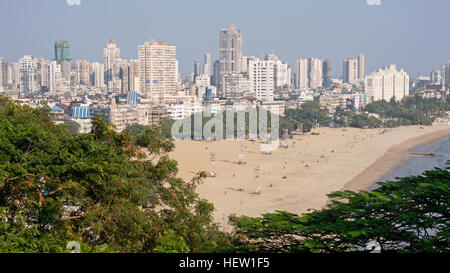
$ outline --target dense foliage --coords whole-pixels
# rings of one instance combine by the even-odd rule
[[[381,126],[383,126],[383,121],[375,117],[367,115],[368,114],[357,114],[353,112],[349,111],[345,112],[337,113],[334,118],[336,125],[341,126],[348,126],[356,128],[377,128]]]
[[[171,252],[175,250],[185,252],[197,252],[212,251],[225,242],[226,238],[212,221],[213,205],[199,197],[194,191],[197,182],[204,178],[203,174],[187,183],[177,178],[177,162],[168,158],[167,154],[174,146],[172,141],[165,138],[157,127],[147,128],[136,138],[127,133],[117,133],[99,117],[94,120],[92,133],[79,135],[69,133],[65,125],[53,125],[50,111],[44,108],[38,109],[18,105],[2,97],[0,101],[0,252],[64,252],[68,241],[79,241],[84,252]]]
[[[303,103],[300,109],[290,109],[286,110],[285,119],[287,122],[288,129],[292,130],[297,129],[299,125],[303,124],[303,132],[309,132],[316,124],[321,125],[327,125],[333,120],[328,117],[326,111],[322,110],[319,103],[311,101],[306,101],[308,102]]]
[[[371,192],[336,192],[329,195],[332,201],[325,209],[308,213],[301,216],[286,212],[279,212],[267,214],[257,218],[243,217],[230,217],[236,227],[237,239],[234,243],[234,251],[283,252],[313,252],[326,253],[356,251],[373,251],[371,244],[379,247],[381,252],[450,252],[450,208],[449,204],[450,188],[450,167],[446,170],[438,169],[425,172],[423,175],[403,178],[397,181],[379,183],[381,187]]]
[[[434,122],[432,117],[439,117],[443,116],[445,111],[450,111],[450,100],[445,101],[437,98],[423,98],[419,96],[411,96],[405,98],[399,102],[392,100],[390,102],[384,101],[379,101],[368,104],[364,109],[370,113],[375,113],[380,115],[384,119],[392,119],[386,122],[386,127],[395,127],[403,125],[430,125]]]

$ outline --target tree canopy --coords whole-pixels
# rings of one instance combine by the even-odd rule
[[[194,192],[195,180],[187,182],[177,178],[177,162],[166,156],[174,147],[172,140],[164,138],[158,127],[147,128],[136,139],[127,132],[117,133],[99,116],[93,122],[92,133],[79,135],[70,134],[64,125],[53,125],[51,113],[46,108],[38,109],[18,105],[3,97],[0,100],[0,252],[64,252],[68,241],[77,241],[81,243],[83,252],[157,252],[172,251],[175,246],[179,251],[199,252],[212,251],[225,242],[226,237],[212,221],[213,204],[202,199]],[[170,240],[182,241],[178,246]]]
[[[369,245],[378,246],[381,252],[411,252],[415,253],[432,252],[450,252],[450,228],[449,224],[450,210],[449,204],[450,188],[450,168],[427,171],[423,175],[403,178],[397,181],[379,183],[380,188],[371,192],[363,191],[357,193],[349,191],[333,193],[329,195],[331,202],[325,209],[310,212],[300,216],[291,213],[280,211],[255,218],[234,216],[230,217],[236,228],[236,238],[233,242],[233,251],[245,252],[249,251],[266,252],[303,252],[328,253],[358,251],[368,252],[373,250]]]

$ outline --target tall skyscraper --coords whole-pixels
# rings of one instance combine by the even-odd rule
[[[323,61],[317,58],[309,58],[308,61],[308,69],[309,73],[308,77],[309,83],[309,87],[314,89],[323,87],[322,86],[323,78],[322,74],[323,70]]]
[[[228,28],[220,30],[219,57],[220,66],[219,71],[219,91],[222,95],[223,89],[223,76],[231,74],[237,74],[241,72],[242,68],[243,47],[243,43],[242,34],[241,30],[237,30],[235,26],[232,24],[227,27]]]
[[[119,65],[120,57],[120,50],[117,46],[116,42],[114,40],[110,39],[107,44],[106,48],[104,48],[104,62],[105,80],[105,84],[107,84],[111,81],[115,80],[119,77],[120,63]]]
[[[56,61],[54,61],[49,64],[48,71],[48,72],[49,92],[54,93],[60,91],[60,86],[62,78],[61,65]]]
[[[259,101],[273,101],[274,97],[275,86],[274,81],[275,62],[271,60],[264,60],[256,59],[250,61],[249,66],[249,76],[251,89],[253,93]]]
[[[205,53],[205,60],[203,70],[203,74],[207,75],[207,76],[211,77],[212,73],[211,74],[212,65],[211,58],[211,54],[207,53]]]
[[[90,75],[91,74],[90,69],[91,67],[89,62],[86,60],[77,60],[76,64],[75,83],[75,84],[80,85],[91,86]]]
[[[56,42],[55,43],[55,59],[61,67],[62,76],[66,81],[70,82],[71,72],[71,66],[70,61],[71,63],[70,52],[70,46],[69,42],[65,41],[58,41]]]
[[[217,87],[219,86],[220,70],[220,64],[219,60],[216,60],[213,64],[213,75],[211,79],[211,83],[212,85]]]
[[[136,91],[136,93],[139,89],[139,78],[138,67],[139,63],[138,60],[131,60],[129,64],[129,85],[130,91]]]
[[[323,87],[327,88],[331,86],[331,61],[328,59],[323,62]]]
[[[450,85],[450,60],[442,66],[441,76],[441,80],[446,88],[447,87]]]
[[[201,70],[200,62],[199,60],[195,60],[194,63],[194,69],[193,82],[196,83],[196,78],[201,74],[200,70]]]
[[[105,86],[105,82],[104,78],[105,74],[104,69],[104,65],[98,62],[96,62],[90,64],[90,76],[91,86],[95,86],[97,88],[104,88]]]
[[[346,83],[352,84],[357,81],[358,77],[359,70],[358,63],[358,59],[349,58],[345,60],[344,59],[343,68],[343,82]]]
[[[308,70],[308,60],[306,59],[300,59],[296,61],[295,67],[294,80],[294,84],[296,89],[304,89],[309,87]]]
[[[164,99],[164,97],[170,96],[175,94],[177,90],[177,77],[178,73],[177,69],[176,48],[168,43],[155,42],[151,41],[139,46],[138,50],[139,74],[139,86],[141,94],[147,94],[155,98]]]
[[[368,75],[365,80],[365,91],[368,96],[371,100],[376,101],[382,100],[389,101],[394,98],[398,101],[409,95],[409,76],[402,68],[399,72],[394,64],[389,66],[378,70]]]
[[[0,57],[0,92],[3,92],[4,90],[4,81],[3,76],[4,72],[3,65],[3,59],[4,58]]]
[[[49,90],[50,84],[49,79],[50,77],[49,76],[50,66],[51,62],[43,58],[39,58],[38,65],[38,73],[37,77],[39,80],[40,89],[43,90]],[[62,77],[61,67],[60,69],[60,73],[61,73],[60,77]],[[56,62],[57,64],[57,61],[53,61]]]
[[[4,62],[2,57],[0,57],[0,91],[4,90],[6,88],[9,83],[9,67],[7,62]]]
[[[20,94],[25,95],[32,94],[38,91],[37,88],[37,78],[36,74],[37,70],[37,60],[34,56],[26,55],[19,60],[19,84]]]
[[[359,79],[363,80],[365,77],[365,56],[364,54],[360,54],[358,58],[358,69],[359,67],[358,74],[358,79]]]

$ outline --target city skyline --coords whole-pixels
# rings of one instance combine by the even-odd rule
[[[445,35],[445,12],[450,6],[448,1],[433,1],[432,5],[426,1],[407,1],[408,13],[402,10],[406,5],[406,0],[384,1],[382,5],[368,6],[365,0],[347,0],[345,5],[336,1],[282,1],[276,3],[269,1],[247,1],[241,4],[240,9],[231,14],[232,8],[221,2],[194,1],[191,5],[182,1],[171,1],[167,3],[150,3],[142,1],[83,1],[81,5],[69,6],[64,0],[38,1],[22,0],[0,4],[0,10],[4,11],[4,19],[10,23],[4,34],[10,42],[0,44],[0,55],[11,64],[27,54],[52,59],[54,41],[67,40],[71,45],[72,60],[85,59],[91,62],[101,61],[104,45],[111,38],[115,39],[124,59],[137,59],[139,45],[151,39],[167,42],[176,46],[180,71],[184,77],[192,72],[192,64],[195,59],[201,60],[205,52],[211,53],[213,61],[218,59],[219,51],[218,35],[220,30],[232,23],[243,32],[243,55],[261,58],[266,54],[273,52],[282,60],[294,67],[296,59],[314,57],[331,60],[333,78],[342,76],[342,61],[363,52],[366,57],[366,71],[370,72],[393,63],[404,69],[413,76],[428,74],[449,59],[448,49],[450,44],[450,38]],[[171,15],[172,24],[164,24],[160,19]],[[424,13],[433,10],[433,17],[422,18]],[[125,19],[115,20],[124,14],[129,14]],[[202,16],[192,16],[196,12],[189,14],[193,9]],[[269,14],[276,15],[267,20]],[[230,1],[230,6],[238,2]],[[424,37],[431,37],[428,42]],[[220,13],[213,12],[220,9]]]

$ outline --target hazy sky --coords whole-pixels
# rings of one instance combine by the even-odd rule
[[[366,72],[393,63],[402,67],[414,77],[419,73],[426,74],[440,66],[450,58],[450,26],[448,15],[450,8],[450,0],[382,0],[380,5],[368,5],[367,0],[169,0],[160,1],[148,0],[82,0],[80,5],[70,5],[80,0],[0,0],[0,16],[2,23],[0,54],[9,62],[17,61],[24,54],[53,58],[53,49],[55,40],[69,40],[73,59],[86,59],[90,61],[103,61],[103,49],[110,37],[117,41],[123,59],[137,58],[137,46],[151,38],[176,45],[180,71],[185,75],[193,71],[193,64],[195,57],[203,62],[203,52],[210,52],[214,59],[218,57],[219,30],[232,23],[243,31],[244,55],[261,57],[266,53],[274,52],[281,60],[290,62],[292,68],[296,58],[307,57],[331,58],[334,76],[341,76],[343,58],[358,56],[360,52],[366,55]],[[380,0],[368,0],[379,4]]]

